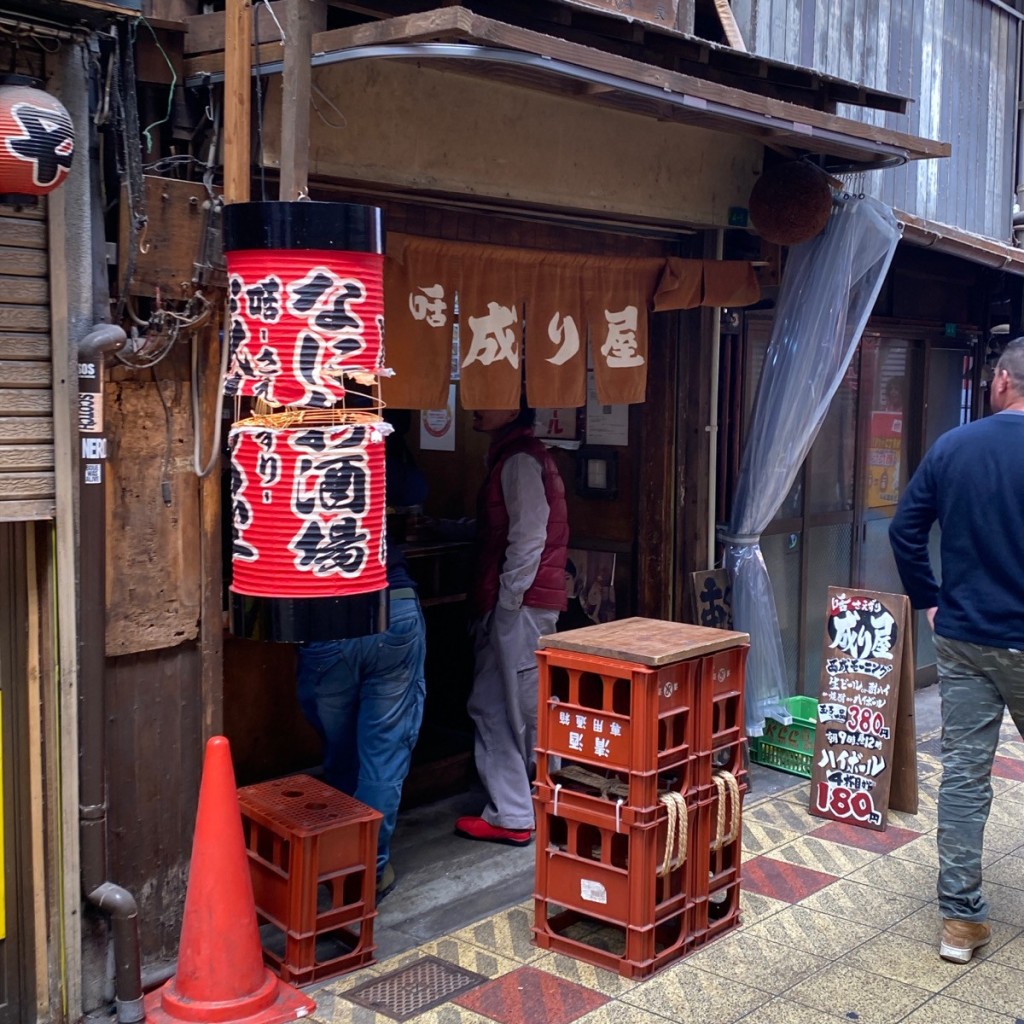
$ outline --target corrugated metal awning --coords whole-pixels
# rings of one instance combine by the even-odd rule
[[[996,240],[895,210],[895,214],[903,230],[903,240],[915,245],[930,248],[963,258],[979,264],[1024,276],[1024,250]]]
[[[315,66],[372,58],[430,60],[461,73],[480,74],[521,86],[571,95],[574,100],[713,130],[754,136],[771,145],[828,158],[831,170],[860,170],[950,155],[949,144],[897,132],[649,64],[488,18],[461,7],[452,7],[313,34],[311,63]],[[222,52],[186,61],[187,82],[192,86],[223,79],[224,60]],[[284,64],[279,43],[259,47],[260,74],[280,73]]]

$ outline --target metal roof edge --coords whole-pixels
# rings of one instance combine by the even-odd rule
[[[954,255],[985,266],[1024,276],[1024,249],[952,226],[929,220],[895,209],[894,213],[903,231],[903,240],[915,245]]]

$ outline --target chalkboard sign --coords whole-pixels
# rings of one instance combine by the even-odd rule
[[[914,704],[914,667],[909,604],[906,596],[829,587],[809,808],[811,814],[877,830],[885,829],[887,808],[916,813],[918,806]]]

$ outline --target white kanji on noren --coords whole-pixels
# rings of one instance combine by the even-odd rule
[[[444,286],[440,283],[432,285],[417,286],[415,291],[409,293],[409,309],[414,319],[424,321],[431,327],[444,327],[448,322],[447,311],[449,307],[445,299]]]
[[[631,305],[620,311],[605,310],[604,314],[608,327],[606,339],[600,350],[608,367],[617,368],[640,366],[646,361],[638,352],[637,330],[638,324],[638,308]]]
[[[468,321],[472,336],[469,352],[462,364],[463,369],[476,361],[485,366],[498,362],[507,360],[514,369],[519,367],[519,355],[515,332],[510,329],[518,320],[515,308],[505,307],[495,302],[489,302],[487,315],[480,317],[469,317]]]
[[[575,356],[580,351],[580,336],[578,326],[572,316],[563,316],[555,311],[548,325],[548,336],[551,342],[560,348],[554,356],[548,357],[546,361],[557,366],[563,365]]]

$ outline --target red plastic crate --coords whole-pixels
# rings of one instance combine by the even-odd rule
[[[300,986],[328,979],[373,963],[376,949],[372,935],[372,922],[375,913],[345,927],[303,935],[283,933],[283,949],[274,948],[281,943],[274,943],[273,939],[264,938],[263,946],[264,961],[277,972],[283,981]]]
[[[732,879],[707,898],[699,901],[694,908],[694,925],[693,948],[703,947],[709,942],[735,928],[740,924],[740,881],[738,870]]]
[[[711,654],[701,659],[701,708],[708,715],[702,723],[701,750],[715,750],[743,739],[745,735],[744,710],[745,668],[749,645],[741,645]]]
[[[640,927],[617,924],[565,907],[539,895],[535,899],[534,939],[537,945],[632,979],[645,979],[660,969],[677,961],[696,948],[697,933],[694,928],[695,904],[688,904],[675,914],[656,924]]]
[[[689,858],[693,872],[691,887],[695,900],[716,892],[739,877],[742,855],[742,803],[746,790],[746,776],[731,777],[721,773],[716,776],[716,784],[703,791],[697,804],[692,838],[693,844]]]
[[[613,923],[640,927],[653,924],[677,913],[692,899],[689,832],[696,822],[697,807],[680,807],[686,818],[675,817],[672,846],[666,851],[670,821],[669,809],[662,804],[660,817],[650,824],[629,826],[581,820],[553,812],[553,805],[537,805],[536,866],[537,894],[564,906]]]
[[[238,793],[258,921],[285,935],[283,954],[264,946],[265,960],[280,971],[282,979],[303,983],[328,977],[373,961],[372,921],[375,916],[376,847],[381,813],[307,775],[295,775],[239,789]],[[317,945],[333,952],[318,954]]]
[[[727,772],[737,777],[742,776],[746,779],[746,740],[742,738],[722,745],[709,753],[697,755],[693,760],[691,775],[696,788],[703,790],[711,785],[714,774],[721,772]]]
[[[668,792],[691,794],[699,788],[697,784],[701,776],[695,759],[688,759],[668,770],[642,773],[615,771],[573,761],[537,750],[535,798],[543,802],[560,802],[571,816],[601,824],[620,822],[632,825],[647,824],[662,814],[659,799],[660,794]],[[710,785],[710,757],[707,770],[702,772]]]
[[[589,764],[629,772],[646,772],[670,768],[688,760],[693,752],[703,718],[698,707],[701,660],[697,658],[658,668],[554,649],[538,651],[540,696],[538,723],[538,747],[544,751]]]

